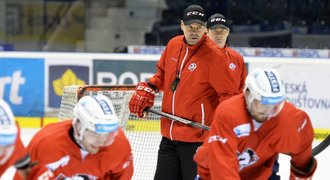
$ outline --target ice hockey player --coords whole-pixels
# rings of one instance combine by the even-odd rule
[[[26,152],[23,144],[20,137],[20,130],[15,121],[14,116],[10,107],[5,101],[0,99],[0,176],[11,166],[20,158],[24,156]]]
[[[277,71],[273,69],[261,68],[257,68],[247,76],[243,93],[225,101],[217,107],[214,117],[209,136],[195,154],[194,158],[198,165],[198,169],[199,179],[205,180],[236,179],[268,179],[272,173],[272,167],[277,154],[282,153],[291,156],[291,168],[290,179],[295,179],[304,180],[311,179],[317,167],[317,162],[312,155],[312,145],[314,134],[311,122],[309,116],[302,110],[297,108],[292,104],[285,101],[285,88]]]
[[[107,97],[103,95],[98,95],[94,96],[83,96],[74,107],[73,119],[56,123],[50,124],[41,129],[32,139],[27,148],[33,162],[37,161],[45,166],[54,173],[54,179],[101,179],[130,180],[133,174],[133,162],[130,144],[119,125],[118,118],[114,109],[113,105]]]

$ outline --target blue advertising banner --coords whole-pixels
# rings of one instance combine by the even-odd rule
[[[93,78],[94,76],[93,82],[94,84],[115,85],[132,84],[136,84],[141,81],[147,81],[155,73],[156,69],[156,61],[146,61],[116,60],[110,60],[112,61],[104,60],[93,60]]]
[[[44,60],[36,58],[37,59],[29,58],[0,58],[0,99],[3,99],[8,102],[14,112],[15,116],[43,116],[44,114]]]
[[[84,85],[89,83],[89,66],[69,65],[49,65],[49,79],[48,98],[49,102],[48,106],[54,108],[58,108],[60,107],[61,99],[63,91],[64,86],[73,85]]]

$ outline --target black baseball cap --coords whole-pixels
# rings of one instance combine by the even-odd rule
[[[225,28],[229,29],[229,25],[230,23],[228,19],[227,19],[221,14],[216,13],[209,17],[209,19],[207,21],[207,29],[215,29],[219,27],[221,28]]]
[[[205,12],[203,8],[201,6],[197,5],[190,5],[184,10],[183,17],[183,23],[186,25],[188,25],[192,23],[198,23],[204,25],[205,25],[206,19]]]

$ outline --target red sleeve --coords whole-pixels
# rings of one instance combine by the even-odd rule
[[[211,179],[240,179],[239,172],[239,164],[237,158],[237,149],[238,145],[237,138],[233,131],[233,130],[230,126],[230,121],[227,121],[226,117],[221,109],[217,108],[211,128],[210,135],[208,139],[209,153],[210,159],[209,166]]]
[[[312,144],[314,137],[314,133],[312,125],[310,120],[307,114],[303,112],[303,115],[297,125],[297,130],[292,133],[296,133],[294,134],[295,139],[293,143],[297,144],[296,145],[292,147],[294,148],[291,153],[291,163],[295,165],[297,168],[301,168],[304,169],[310,160],[312,156]]]

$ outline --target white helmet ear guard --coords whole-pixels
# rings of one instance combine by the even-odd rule
[[[81,141],[84,133],[87,129],[98,134],[108,134],[106,133],[116,132],[119,126],[119,121],[112,103],[106,96],[100,94],[93,96],[85,96],[81,98],[75,106],[73,112],[73,124],[74,130],[79,132],[75,132],[75,138]],[[77,129],[77,122],[81,123]]]
[[[250,108],[253,101],[256,100],[265,105],[280,105],[278,109],[278,111],[275,115],[279,113],[283,106],[283,102],[285,101],[285,88],[283,84],[282,80],[279,74],[275,69],[269,68],[256,68],[258,69],[254,69],[251,73],[249,73],[245,81],[245,85],[244,92],[249,91],[249,95],[245,97],[246,99],[248,108]]]

